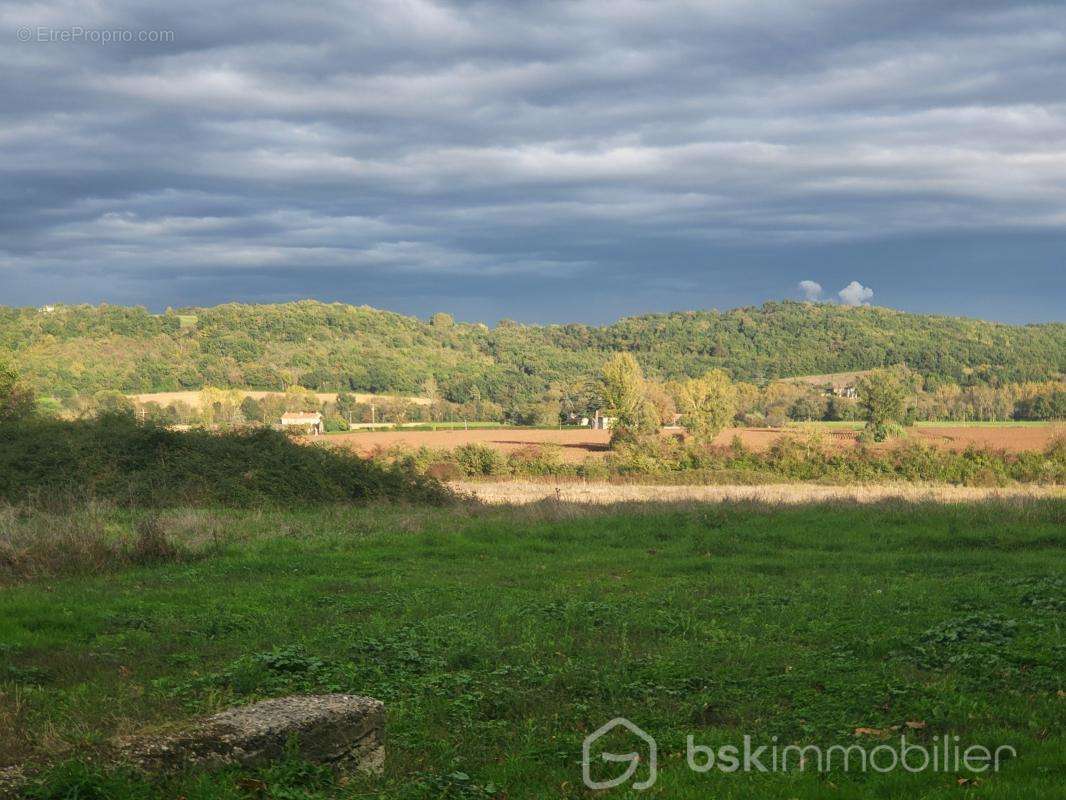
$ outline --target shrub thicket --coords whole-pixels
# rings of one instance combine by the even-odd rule
[[[564,462],[557,448],[531,447],[512,452],[505,462],[498,456],[492,460],[492,472],[486,471],[482,444],[471,450],[395,449],[378,454],[377,459],[388,464],[403,464],[406,468],[446,479],[492,475],[519,477],[571,477],[594,480],[659,478],[679,483],[762,483],[774,481],[816,481],[834,483],[857,483],[895,481],[929,482],[976,486],[999,486],[1016,483],[1066,484],[1066,439],[1055,439],[1044,452],[1011,453],[975,447],[956,452],[905,438],[893,447],[869,447],[839,448],[827,446],[816,436],[806,437],[781,436],[766,452],[749,451],[738,438],[728,448],[670,439],[653,440],[647,436],[636,446],[622,446],[602,458],[591,457],[579,464]]]
[[[506,470],[506,464],[500,451],[493,447],[475,442],[472,442],[456,447],[453,452],[455,459],[463,474],[488,476],[501,474]]]
[[[199,430],[174,431],[150,422],[141,423],[126,415],[112,415],[76,422],[37,418],[0,426],[0,499],[12,502],[45,499],[58,494],[75,499],[105,499],[124,505],[148,507],[182,504],[245,506],[263,504],[299,506],[325,502],[362,502],[380,499],[441,503],[450,495],[437,481],[394,464],[384,464],[331,448],[297,444],[279,432],[263,429],[217,433]]]

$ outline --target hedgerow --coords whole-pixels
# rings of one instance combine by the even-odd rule
[[[331,448],[298,444],[279,432],[263,428],[217,433],[204,430],[176,431],[149,422],[142,423],[126,415],[109,415],[77,422],[38,417],[0,425],[0,500],[23,502],[36,499],[45,502],[58,495],[77,500],[100,499],[137,507],[184,505],[250,506],[255,505],[303,506],[325,502],[365,502],[375,500],[405,500],[436,503],[445,502],[451,495],[439,482],[401,464],[387,464]]]
[[[819,438],[782,436],[766,451],[747,450],[738,438],[728,447],[706,446],[674,439],[647,438],[631,446],[622,447],[601,458],[591,457],[579,464],[564,462],[557,447],[530,445],[506,456],[482,444],[468,445],[451,450],[421,448],[415,451],[395,449],[378,454],[377,459],[443,478],[499,476],[512,477],[572,477],[595,480],[669,477],[673,482],[748,483],[779,480],[839,483],[862,483],[892,481],[931,482],[973,486],[1000,486],[1016,483],[1066,484],[1066,444],[1056,439],[1044,452],[1011,453],[973,446],[959,452],[905,439],[888,448],[867,447],[841,448],[827,447]]]

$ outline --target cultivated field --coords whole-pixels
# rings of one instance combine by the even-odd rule
[[[610,432],[583,428],[541,429],[519,428],[498,428],[489,430],[387,431],[368,431],[330,436],[328,442],[354,449],[364,455],[399,445],[408,447],[453,448],[471,441],[492,446],[506,453],[532,445],[555,444],[561,447],[564,460],[577,463],[590,456],[607,454]],[[959,425],[913,426],[909,434],[914,440],[957,451],[973,445],[1015,452],[1043,450],[1063,427],[1050,424],[994,425],[983,426]],[[781,435],[802,436],[817,434],[828,445],[843,447],[853,446],[857,443],[858,429],[812,423],[787,429],[728,428],[717,437],[716,444],[726,446],[737,435],[749,450],[766,451]]]

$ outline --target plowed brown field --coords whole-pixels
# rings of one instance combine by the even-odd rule
[[[327,443],[353,448],[364,455],[399,445],[407,447],[453,448],[466,443],[477,442],[495,447],[504,452],[509,452],[532,445],[550,443],[560,446],[565,460],[578,463],[590,456],[603,456],[608,450],[609,432],[582,428],[554,429],[497,428],[481,430],[393,431],[367,431],[328,436]],[[909,435],[912,440],[929,443],[953,450],[962,450],[971,444],[1014,452],[1044,449],[1061,426],[1042,425],[1038,426],[969,427],[963,426],[917,427],[910,429]],[[781,436],[809,436],[805,430],[796,429],[728,428],[717,437],[716,444],[728,445],[736,435],[752,450],[766,450]],[[820,428],[818,433],[826,445],[842,447],[855,446],[858,431],[835,428]]]

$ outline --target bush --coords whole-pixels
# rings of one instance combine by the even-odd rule
[[[347,432],[350,428],[348,421],[342,416],[335,414],[330,414],[324,420],[324,427],[326,432]]]
[[[586,480],[593,481],[603,481],[611,478],[611,473],[609,468],[603,459],[590,456],[586,458],[578,468],[576,474]]]
[[[900,423],[892,422],[869,422],[859,434],[858,439],[860,443],[878,443],[898,438],[902,438],[906,436],[906,430]]]
[[[151,422],[141,423],[126,415],[107,415],[91,420],[73,422],[50,419],[34,419],[0,426],[0,501],[21,502],[64,492],[77,500],[104,499],[128,506],[159,507],[181,504],[234,506],[271,505],[299,506],[327,502],[364,502],[380,499],[445,503],[452,494],[438,482],[394,465],[384,465],[341,450],[296,443],[284,434],[265,428],[217,433],[200,430],[176,432]]]
[[[550,444],[526,446],[512,452],[508,458],[508,464],[511,470],[515,475],[533,476],[540,476],[570,474],[576,473],[576,469],[562,463],[561,449],[558,445]]]
[[[667,471],[666,465],[653,453],[648,452],[634,446],[625,446],[615,451],[609,456],[608,465],[617,475],[654,475]]]
[[[467,476],[487,476],[503,474],[506,470],[506,464],[502,455],[497,449],[490,446],[472,442],[455,448],[453,454],[456,462]]]

